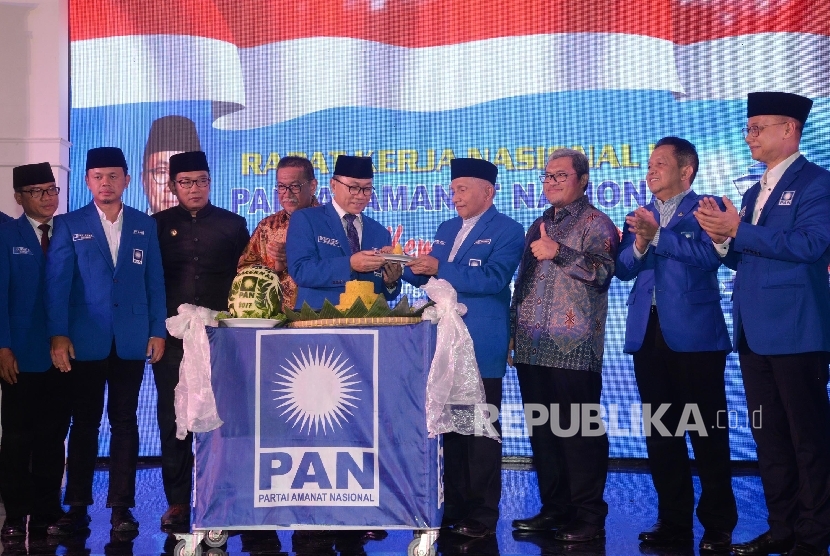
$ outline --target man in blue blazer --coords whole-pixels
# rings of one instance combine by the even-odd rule
[[[388,263],[374,251],[388,252],[392,249],[390,233],[383,225],[362,213],[372,196],[373,171],[371,158],[341,155],[337,159],[330,183],[333,199],[329,204],[297,211],[292,216],[286,239],[286,255],[289,274],[298,286],[296,309],[300,309],[305,301],[314,309],[320,309],[327,298],[334,305],[339,304],[339,295],[345,291],[345,283],[351,279],[374,282],[375,293],[382,293],[388,301],[396,298],[400,292],[401,266],[397,263]]]
[[[103,411],[105,386],[108,390],[107,410],[111,428],[109,488],[107,506],[112,508],[111,524],[114,531],[134,531],[139,525],[128,508],[135,506],[135,479],[139,440],[136,413],[145,362],[157,363],[164,351],[166,307],[162,265],[155,221],[149,216],[122,204],[122,195],[130,181],[124,156],[120,149],[106,147],[89,150],[87,156],[85,181],[94,198],[90,205],[56,218],[46,272],[47,332],[51,339],[52,362],[62,371],[71,371],[73,385],[71,390],[72,422],[69,438],[65,503],[71,507],[67,515],[48,529],[49,534],[66,535],[86,526],[90,520],[86,507],[92,503],[92,481],[98,449],[98,431]]]
[[[46,256],[54,214],[58,206],[58,190],[49,162],[14,167],[13,172],[14,197],[25,213],[20,218],[0,226],[0,386],[2,390],[0,418],[3,434],[0,446],[0,492],[5,506],[6,518],[0,535],[4,540],[25,537],[27,528],[26,515],[31,516],[28,525],[31,532],[42,530],[63,515],[60,499],[64,462],[64,441],[69,425],[69,409],[64,397],[69,376],[52,367],[46,325],[46,309],[44,299],[44,283]]]
[[[636,280],[629,296],[624,351],[633,354],[634,369],[642,404],[649,404],[654,412],[664,403],[670,406],[660,419],[666,430],[653,429],[645,434],[649,465],[658,498],[658,520],[654,527],[638,536],[644,543],[680,547],[691,544],[693,537],[694,490],[686,443],[685,427],[692,416],[699,429],[687,430],[693,446],[702,488],[697,514],[705,530],[700,546],[701,551],[728,551],[731,546],[731,534],[737,522],[737,508],[732,488],[729,438],[725,418],[727,408],[724,375],[727,354],[732,348],[721,307],[717,272],[721,262],[708,235],[701,229],[694,215],[700,196],[690,189],[700,164],[696,149],[689,141],[675,137],[666,137],[657,142],[649,160],[646,181],[656,200],[628,215],[614,274],[622,281]]]
[[[830,290],[828,286],[828,265],[830,261],[830,173],[808,161],[799,152],[799,142],[813,101],[799,95],[777,92],[749,93],[745,139],[754,159],[768,166],[761,180],[743,196],[740,213],[725,196],[723,212],[711,201],[702,203],[697,215],[702,227],[715,242],[725,264],[736,271],[733,299],[734,332],[750,415],[758,416],[752,430],[757,446],[758,462],[768,510],[769,530],[753,540],[732,547],[737,555],[788,552],[792,555],[826,554],[830,539],[830,404],[827,393],[830,346]]]
[[[13,218],[9,216],[4,213],[0,212],[0,224],[12,220]]]
[[[463,318],[473,341],[476,360],[482,377],[487,404],[501,408],[502,380],[505,373],[509,339],[510,284],[521,257],[524,240],[524,229],[518,222],[498,212],[493,205],[498,167],[486,161],[475,159],[454,159],[451,163],[453,202],[459,216],[442,223],[435,234],[431,253],[420,256],[404,270],[404,279],[418,288],[433,276],[448,281],[458,293],[458,302],[465,304],[468,310]],[[482,537],[493,533],[499,516],[501,455],[501,445],[492,438],[449,433],[444,435],[445,487],[445,522],[453,525],[453,531],[464,536]]]

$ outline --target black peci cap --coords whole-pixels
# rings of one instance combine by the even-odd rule
[[[747,118],[763,115],[773,115],[790,117],[795,119],[804,124],[810,112],[813,102],[811,99],[796,94],[783,92],[754,92],[748,94],[747,103]]]
[[[174,180],[176,175],[181,172],[186,172],[203,171],[210,172],[206,156],[203,151],[192,151],[178,154],[171,156],[169,162],[169,177]]]
[[[481,179],[489,182],[495,186],[498,173],[498,168],[493,164],[485,160],[474,158],[456,158],[451,161],[451,179],[455,179],[465,177],[471,177]]]
[[[86,170],[98,168],[123,167],[125,174],[129,171],[124,154],[120,148],[112,147],[100,147],[91,149],[87,153],[86,166]]]
[[[19,166],[13,168],[13,188],[17,190],[27,186],[51,183],[55,182],[55,178],[51,166],[47,161],[42,163],[30,164]]]
[[[359,179],[369,179],[373,178],[373,172],[372,161],[370,157],[362,157],[343,155],[339,155],[335,164],[334,175]]]

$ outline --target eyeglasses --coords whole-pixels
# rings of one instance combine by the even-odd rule
[[[350,195],[356,195],[361,194],[365,196],[372,194],[373,188],[372,186],[364,187],[354,186],[346,184],[334,177],[331,178],[348,188]]]
[[[753,137],[758,137],[761,132],[766,128],[771,126],[780,125],[784,125],[790,122],[779,122],[777,123],[769,124],[761,126],[755,125],[747,127],[743,127],[741,130],[744,138],[750,135]]]
[[[210,178],[203,177],[195,180],[185,179],[177,180],[175,183],[182,188],[189,189],[196,185],[201,188],[205,188],[209,186],[211,182]]]
[[[303,186],[309,182],[303,182],[301,183],[285,184],[277,183],[277,184],[275,189],[280,193],[285,193],[289,191],[294,194],[298,194],[301,190]]]
[[[153,168],[147,171],[151,176],[154,181],[159,185],[166,185],[169,179],[169,168],[166,166],[159,167]]]
[[[571,173],[571,174],[563,172],[552,173],[544,173],[539,175],[539,180],[544,184],[548,179],[553,180],[554,183],[562,183],[566,181],[570,175],[575,175],[575,173]]]
[[[59,194],[61,188],[54,186],[47,188],[36,188],[28,190],[21,190],[22,193],[28,193],[32,198],[36,199],[40,199],[45,194],[49,196],[55,196]]]

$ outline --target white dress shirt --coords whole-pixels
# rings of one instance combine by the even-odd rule
[[[751,224],[756,226],[764,206],[768,200],[771,193],[777,185],[784,173],[790,166],[801,154],[798,150],[773,168],[767,168],[761,179],[761,189],[756,200],[753,210]],[[716,250],[721,257],[725,256],[728,252],[732,238],[728,238],[721,244],[714,243]]]
[[[463,220],[462,226],[457,235],[454,241],[450,254],[448,258],[448,262],[453,262],[455,256],[463,243],[473,228],[480,219],[484,212],[476,216]]]
[[[348,213],[338,205],[337,202],[332,199],[331,202],[341,220],[341,223],[348,237],[347,223],[343,216]],[[353,223],[357,231],[359,241],[362,246],[362,233],[363,229],[362,218],[362,213],[358,213],[360,214],[355,215],[356,217]]]
[[[114,266],[117,264],[117,260],[120,243],[123,224],[123,203],[115,222],[110,222],[103,211],[96,204],[95,207],[98,212],[109,248]]]
[[[757,198],[753,211],[751,224],[756,225],[760,217],[761,212],[773,190],[777,185],[784,173],[789,167],[802,153],[796,152],[774,167],[766,170],[761,180],[761,190]]]
[[[33,219],[27,215],[26,217],[32,226],[39,242],[41,242],[42,238],[43,231],[38,227],[43,224],[50,225],[48,238],[51,238],[53,234],[53,225],[54,219],[50,218],[47,222],[42,223],[37,221]]]

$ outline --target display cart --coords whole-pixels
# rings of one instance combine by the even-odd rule
[[[192,533],[180,535],[175,556],[201,556],[203,542],[214,555],[227,540],[229,530],[329,530],[406,529],[415,532],[407,554],[422,556],[433,554],[443,513],[442,454],[439,438],[428,438],[425,411],[426,384],[436,340],[436,326],[426,322],[411,325],[292,329],[207,328],[211,351],[211,380],[218,413],[224,424],[211,432],[194,434],[194,501]]]

